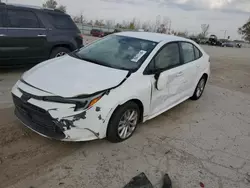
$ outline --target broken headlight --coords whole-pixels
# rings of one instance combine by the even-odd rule
[[[43,97],[43,100],[46,101],[62,103],[75,104],[75,111],[77,111],[87,109],[92,107],[93,106],[102,98],[103,94],[104,93],[102,93],[92,96],[87,96],[89,97],[82,95],[84,96],[80,96],[72,98],[65,98],[57,96],[51,96]]]
[[[71,100],[76,102],[75,111],[82,110],[90,108],[96,104],[102,97],[104,95],[100,95],[96,96],[87,98],[79,99],[81,98],[77,99],[73,99]]]

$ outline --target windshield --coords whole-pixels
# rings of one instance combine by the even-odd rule
[[[74,52],[75,57],[91,62],[105,66],[114,68],[119,69],[134,71],[136,71],[145,60],[158,43],[154,42],[130,37],[114,35],[109,36],[97,41],[90,45],[80,49],[79,51]]]

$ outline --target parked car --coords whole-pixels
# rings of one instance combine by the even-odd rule
[[[105,36],[119,32],[121,32],[121,31],[117,29],[113,29],[115,30],[111,32],[110,31],[106,32],[104,32],[104,36]]]
[[[218,39],[216,35],[210,35],[210,36],[207,42],[208,45],[217,46],[222,46],[222,42],[219,40]]]
[[[102,30],[98,29],[92,29],[91,31],[91,35],[95,37],[104,37],[104,32]]]
[[[61,56],[73,51],[82,46],[83,40],[79,30],[72,20],[70,16],[58,10],[46,9],[38,7],[34,7],[19,5],[13,5],[0,3],[0,66],[5,66],[20,65],[38,63],[45,60],[56,57]]]
[[[200,39],[196,37],[190,37],[190,39],[194,41],[198,44],[200,44]]]
[[[234,43],[230,42],[224,42],[223,44],[222,42],[222,47],[234,47],[236,45]]]
[[[209,57],[202,48],[191,40],[175,36],[154,33],[140,32],[122,32],[110,35],[72,53],[59,58],[48,60],[38,65],[26,72],[13,88],[12,92],[16,115],[23,124],[41,135],[65,141],[82,141],[106,138],[112,142],[121,142],[132,136],[136,129],[138,124],[154,118],[169,109],[190,98],[196,100],[201,97],[210,74],[210,64]]]
[[[242,44],[238,43],[236,43],[235,47],[237,48],[241,48],[242,46]]]

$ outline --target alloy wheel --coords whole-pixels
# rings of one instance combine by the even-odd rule
[[[61,52],[57,53],[55,57],[60,57],[66,55],[66,52]]]
[[[202,94],[204,90],[205,86],[205,79],[201,79],[197,87],[196,93],[197,97],[200,97]]]
[[[118,134],[121,139],[125,139],[132,135],[132,134],[136,128],[138,121],[138,112],[135,110],[131,110],[132,109],[125,111],[125,112],[122,116],[122,117],[119,122],[118,129]]]

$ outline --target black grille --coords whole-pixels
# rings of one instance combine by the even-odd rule
[[[15,106],[16,107],[15,112],[16,116],[27,126],[35,131],[40,133],[46,136],[51,137],[57,139],[61,139],[65,138],[65,136],[61,129],[53,122],[53,119],[47,111],[31,104],[19,98],[14,95],[12,95]]]

